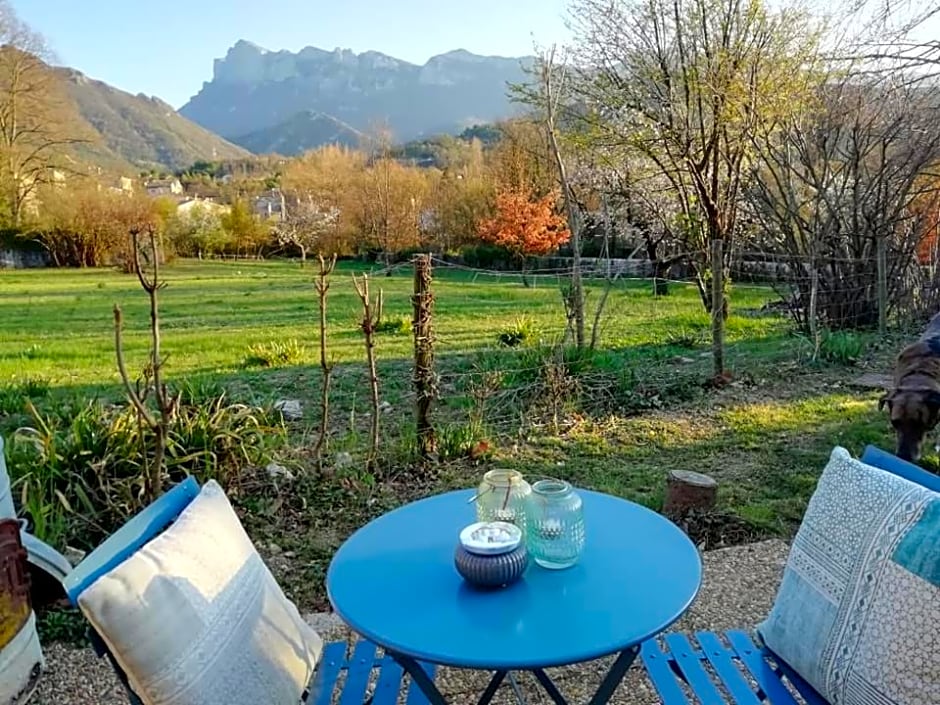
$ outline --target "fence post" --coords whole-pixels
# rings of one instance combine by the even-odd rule
[[[877,270],[877,285],[878,319],[879,332],[882,336],[886,333],[887,325],[887,268],[886,241],[883,236],[879,236],[876,240]]]
[[[821,339],[818,326],[818,270],[814,253],[810,261],[810,294],[809,309],[807,315],[807,321],[813,346],[812,359],[814,363],[818,360],[821,344]]]
[[[720,382],[724,374],[724,312],[725,308],[723,278],[724,280],[723,253],[723,240],[715,237],[711,242],[711,271],[712,281],[711,304],[712,326],[712,348],[714,368],[714,378],[716,382]]]
[[[427,459],[435,452],[436,446],[435,432],[430,419],[430,409],[436,394],[436,388],[433,364],[433,340],[432,329],[433,303],[431,259],[429,255],[417,255],[414,261],[414,292],[413,296],[414,372],[413,378],[416,400],[416,422],[418,450],[421,457]]]

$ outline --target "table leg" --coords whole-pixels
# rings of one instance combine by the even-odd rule
[[[410,657],[390,652],[386,652],[394,658],[411,677],[413,682],[418,686],[431,705],[449,705],[436,685],[416,660]],[[502,670],[495,672],[489,683],[478,701],[478,705],[489,705],[509,671]],[[514,684],[514,688],[519,696],[518,686]]]
[[[634,647],[619,654],[596,690],[588,705],[606,705],[639,654],[639,647]],[[449,705],[443,695],[418,662],[413,658],[391,652],[388,652],[411,677],[426,697],[431,705]],[[503,681],[509,675],[511,684],[517,698],[522,705],[526,701],[515,680],[507,670],[496,671],[476,705],[489,705]],[[533,669],[532,672],[543,688],[556,705],[570,705],[555,685],[544,669]]]
[[[610,668],[590,701],[588,705],[606,705],[610,699],[639,653],[639,648],[635,647],[620,653]],[[533,673],[546,692],[556,705],[570,705],[543,669],[534,669]]]
[[[417,685],[428,700],[431,705],[448,705],[440,691],[418,662],[413,658],[387,651],[402,667],[412,678],[413,683]]]
[[[510,682],[510,684],[515,694],[517,701],[520,705],[527,705],[527,702],[525,696],[512,673],[510,671],[507,676]]]
[[[631,665],[632,665],[639,653],[639,647],[637,646],[620,653],[603,680],[588,705],[606,705],[609,701],[617,687],[619,686]]]

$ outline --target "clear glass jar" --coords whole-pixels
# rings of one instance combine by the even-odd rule
[[[482,522],[501,521],[512,523],[521,529],[525,538],[527,530],[527,508],[532,491],[531,487],[519,471],[506,469],[494,469],[485,473],[476,495],[476,508],[477,520]]]
[[[532,487],[532,496],[529,503],[528,524],[528,546],[531,557],[541,566],[551,569],[567,568],[577,563],[583,550],[585,542],[585,533],[581,498],[568,482],[552,479],[538,480]]]

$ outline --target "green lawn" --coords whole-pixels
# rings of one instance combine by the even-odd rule
[[[212,263],[184,261],[164,269],[167,287],[160,295],[168,374],[179,377],[196,373],[225,374],[242,373],[250,344],[295,338],[306,344],[309,363],[315,362],[317,301],[313,287],[314,269],[281,262]],[[113,360],[112,306],[117,303],[125,310],[127,355],[146,353],[149,303],[133,277],[108,270],[25,271],[0,271],[0,379],[47,378],[56,385],[105,385],[118,382]],[[559,338],[564,328],[564,315],[557,281],[546,277],[527,289],[514,277],[478,277],[460,270],[439,270],[435,275],[437,355],[444,356],[495,347],[498,331],[522,316],[529,318],[548,342]],[[653,299],[648,282],[621,283],[610,297],[600,347],[607,349],[661,345],[684,335],[705,337],[709,323],[692,286],[679,285],[667,299]],[[334,274],[329,306],[330,352],[338,362],[360,362],[364,353],[358,326],[361,310],[349,276],[358,270],[341,265]],[[785,325],[779,318],[734,318],[729,322],[729,343],[747,341],[754,345],[778,342]],[[374,278],[371,287],[384,290],[385,318],[410,316],[411,275],[406,269],[397,275]],[[408,335],[384,335],[378,345],[380,359],[409,359],[412,342]],[[773,297],[769,289],[740,287],[735,293],[735,306],[754,308]],[[597,290],[588,291],[588,306],[600,296]]]
[[[247,525],[289,591],[308,607],[323,606],[322,574],[341,539],[369,518],[408,499],[448,488],[475,485],[487,464],[515,466],[532,475],[553,475],[659,507],[669,468],[703,471],[719,479],[721,511],[740,525],[743,538],[768,533],[788,536],[798,521],[830,450],[837,442],[858,453],[868,441],[890,448],[889,427],[875,407],[876,393],[850,389],[845,382],[860,370],[838,365],[807,365],[807,347],[784,318],[760,313],[760,306],[777,297],[767,287],[735,285],[727,331],[727,360],[734,382],[723,390],[710,389],[709,321],[691,285],[673,285],[668,297],[654,298],[647,281],[621,282],[611,294],[597,351],[589,356],[566,353],[561,378],[552,377],[552,343],[560,340],[565,322],[557,280],[547,278],[526,289],[516,277],[476,277],[464,270],[437,268],[434,280],[436,359],[441,397],[434,412],[443,448],[450,449],[448,461],[428,471],[414,465],[409,366],[413,343],[409,334],[383,333],[378,340],[382,396],[393,408],[382,416],[383,459],[378,474],[363,470],[368,401],[359,305],[346,264],[337,269],[330,292],[329,349],[337,364],[333,398],[331,454],[350,452],[352,463],[315,475],[308,452],[318,420],[317,300],[313,286],[315,268],[283,262],[182,262],[166,268],[161,302],[167,372],[172,383],[197,380],[215,385],[236,401],[264,404],[280,397],[300,398],[308,412],[303,422],[290,430],[290,445],[276,457],[299,475],[290,487],[276,486],[263,474],[246,476],[236,494]],[[37,402],[41,409],[55,408],[74,395],[121,398],[113,355],[112,304],[119,303],[125,311],[127,361],[137,370],[147,351],[147,300],[133,277],[106,270],[62,271],[0,271],[0,391],[51,387]],[[296,339],[307,348],[303,359],[281,368],[246,366],[250,345]],[[396,274],[371,280],[384,291],[386,320],[410,316],[411,274],[407,265]],[[880,342],[867,335],[859,366],[885,372],[903,337]],[[497,344],[498,334],[514,324],[523,316],[544,343],[510,350]],[[461,457],[467,445],[485,439],[492,455],[484,461]],[[0,423],[5,434],[30,419],[14,413]],[[60,541],[82,542],[80,524]],[[588,289],[589,312],[601,290]],[[734,541],[734,532],[708,534]]]

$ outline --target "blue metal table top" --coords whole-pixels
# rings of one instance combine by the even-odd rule
[[[382,646],[423,661],[452,666],[493,670],[525,670],[577,663],[629,649],[664,630],[687,610],[701,586],[702,567],[697,549],[679,528],[652,510],[609,495],[579,489],[583,499],[587,544],[578,565],[554,572],[532,563],[520,582],[495,591],[480,591],[464,583],[452,563],[460,529],[476,520],[471,491],[452,492],[417,501],[379,517],[357,531],[337,551],[327,573],[327,591],[335,612],[355,631]]]

